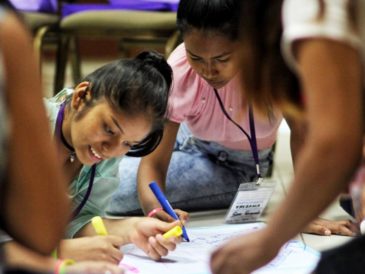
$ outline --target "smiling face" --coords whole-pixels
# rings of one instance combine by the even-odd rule
[[[224,35],[217,32],[209,31],[202,31],[193,29],[184,35],[184,39],[188,61],[192,68],[212,87],[218,89],[224,86],[237,74],[240,65],[239,46],[239,42],[230,40]]]
[[[106,159],[121,156],[127,153],[130,149],[132,145],[135,145],[141,141],[151,132],[152,124],[148,116],[143,114],[131,116],[121,111],[116,111],[106,99],[102,98],[93,103],[91,107],[85,105],[82,100],[77,103],[71,103],[72,109],[66,127],[68,124],[68,130],[66,129],[71,143],[75,150],[77,157],[82,164],[88,165],[92,165]]]

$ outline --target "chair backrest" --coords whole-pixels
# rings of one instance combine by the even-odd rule
[[[163,10],[170,11],[177,11],[177,8],[180,0],[134,0],[130,1],[122,0],[108,0],[110,4],[115,5],[120,5],[129,4],[126,2],[131,2],[133,1],[136,5],[138,4],[141,10],[142,10],[144,5],[147,9],[148,7],[148,5],[153,5],[151,4],[157,5],[161,5],[163,6]]]
[[[176,11],[178,6],[179,0],[108,0],[108,3],[87,3],[87,1],[72,1],[71,3],[67,3],[67,1],[62,1],[61,14],[63,18],[72,14],[84,11],[92,11],[115,10],[120,10],[153,11]]]
[[[26,0],[28,1],[20,0],[9,0],[10,3],[17,9],[21,11],[46,12],[44,13],[57,13],[58,9],[58,1],[56,0]]]

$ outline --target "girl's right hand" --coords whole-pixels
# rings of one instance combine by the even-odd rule
[[[163,210],[159,210],[154,216],[151,217],[154,217],[166,222],[172,222],[177,221],[172,217],[169,214]],[[184,226],[187,221],[188,223],[189,217],[189,213],[185,211],[178,209],[174,209],[175,213],[178,215],[179,219]]]
[[[116,265],[114,265],[110,263],[104,262],[88,261],[85,261],[81,262],[77,262],[76,264],[72,265],[66,267],[66,274],[98,274],[102,273],[117,274],[123,274],[124,270]]]
[[[62,240],[58,253],[61,258],[69,258],[78,261],[92,260],[112,263],[113,264],[118,264],[123,257],[120,247],[124,242],[121,237],[112,235],[106,236],[100,236],[84,237],[72,239]]]

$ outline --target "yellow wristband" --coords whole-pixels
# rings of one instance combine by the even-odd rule
[[[51,256],[56,259],[57,259],[58,254],[57,253],[57,249],[58,248],[54,249],[52,253],[51,252]]]

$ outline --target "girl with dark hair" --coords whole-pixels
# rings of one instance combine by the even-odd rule
[[[363,102],[365,35],[365,2],[361,0],[309,0],[305,1],[297,0],[269,1],[243,0],[242,26],[243,66],[250,67],[250,74],[243,74],[243,83],[248,96],[262,112],[267,112],[270,105],[278,106],[301,124],[307,131],[306,141],[301,149],[295,169],[295,177],[286,198],[270,219],[266,228],[245,237],[236,238],[214,252],[211,259],[212,273],[217,274],[250,273],[273,259],[282,245],[293,237],[343,191],[348,187],[361,158],[364,115]],[[337,250],[324,253],[315,273],[363,273],[365,267],[363,257],[365,248],[363,236]]]
[[[66,235],[68,239],[62,240],[56,251],[60,258],[69,258],[79,261],[85,260],[106,261],[116,264],[122,259],[121,244],[134,243],[143,250],[152,258],[157,260],[175,248],[180,239],[164,239],[161,234],[179,224],[179,222],[167,223],[151,218],[104,219],[109,236],[97,236],[90,221],[95,216],[105,216],[105,208],[111,195],[119,183],[117,169],[120,157],[126,154],[139,157],[150,153],[158,144],[162,136],[162,130],[167,108],[167,100],[172,78],[171,68],[159,53],[143,52],[133,59],[127,60],[119,60],[101,67],[89,75],[73,89],[65,89],[52,98],[45,100],[47,110],[64,173],[69,184],[68,188],[73,204],[73,211]]]
[[[180,0],[177,16],[177,25],[183,36],[184,42],[170,56],[168,62],[172,66],[174,77],[169,103],[168,121],[161,144],[154,152],[141,160],[127,157],[122,160],[120,167],[121,185],[113,197],[108,211],[114,215],[126,215],[140,213],[140,200],[143,212],[153,214],[160,205],[147,186],[153,180],[157,181],[165,190],[173,206],[182,219],[188,219],[188,214],[185,210],[197,210],[221,208],[227,208],[233,199],[241,182],[253,182],[258,176],[266,176],[272,166],[272,148],[275,142],[278,128],[282,120],[282,115],[278,108],[271,108],[269,115],[256,116],[256,111],[251,112],[245,91],[241,89],[239,74],[251,70],[250,66],[241,67],[239,31],[240,10],[241,0]],[[322,234],[340,232],[353,235],[347,226],[348,221],[333,223],[319,220],[305,231]],[[292,127],[292,153],[294,157],[300,145],[299,129]],[[154,216],[164,220],[172,220],[165,211],[159,210]],[[252,136],[251,125],[255,129],[256,137],[249,140],[246,136]],[[253,149],[251,141],[257,141],[257,147]],[[138,200],[135,184],[138,180]],[[257,158],[251,156],[256,148]]]

